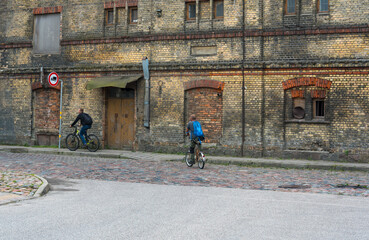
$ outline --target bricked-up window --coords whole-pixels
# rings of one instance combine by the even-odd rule
[[[313,102],[313,117],[316,118],[324,118],[325,114],[325,104],[324,99],[314,99]]]
[[[132,24],[136,24],[138,21],[138,11],[137,7],[133,7],[129,8],[129,22]]]
[[[301,119],[305,118],[305,99],[303,98],[294,98],[293,104],[294,103],[293,113],[293,117],[296,119]]]
[[[214,18],[224,18],[224,1],[222,0],[218,1],[214,1]]]
[[[35,15],[34,32],[34,41],[33,39],[34,51],[35,53],[48,54],[53,54],[60,53],[60,13],[52,14]]]
[[[328,12],[329,10],[329,0],[318,0],[318,12]]]
[[[114,13],[113,9],[107,9],[106,12],[106,25],[112,25],[114,22]]]
[[[296,7],[296,3],[295,0],[286,0],[286,14],[289,15],[295,14]]]
[[[195,20],[196,18],[196,3],[186,3],[186,16],[187,20]]]

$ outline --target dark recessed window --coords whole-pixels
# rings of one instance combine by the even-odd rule
[[[132,7],[132,9],[131,7],[129,11],[130,15],[130,23],[132,24],[136,24],[138,21],[138,11],[137,7]]]
[[[296,5],[296,1],[294,0],[287,0],[286,3],[286,14],[289,15],[295,14]]]
[[[108,9],[110,10],[106,10],[106,24],[108,25],[112,25],[114,22],[114,13],[113,9]]]
[[[318,0],[318,12],[328,12],[329,10],[329,0]]]
[[[325,104],[324,100],[320,99],[315,99],[313,102],[313,106],[314,118],[324,118],[325,114]]]
[[[196,3],[187,3],[186,6],[186,12],[187,20],[195,20],[196,18]]]
[[[222,0],[220,1],[215,1],[214,4],[214,17],[217,18],[223,18],[224,16],[224,1]]]

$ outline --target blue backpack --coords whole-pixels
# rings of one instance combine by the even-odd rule
[[[202,130],[200,122],[196,121],[193,121],[194,132],[194,136],[197,137],[204,137],[204,134]]]

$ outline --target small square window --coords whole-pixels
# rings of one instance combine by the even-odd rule
[[[129,9],[130,23],[132,24],[136,24],[138,21],[138,11],[137,7],[133,7]]]
[[[313,117],[316,118],[324,118],[325,116],[325,104],[324,99],[314,99],[313,102]]]
[[[329,10],[329,0],[318,0],[318,12],[328,12]]]
[[[195,20],[196,18],[196,3],[187,3],[186,6],[186,12],[187,20]]]
[[[222,0],[220,1],[215,1],[214,4],[214,18],[223,18],[224,16],[224,1]]]
[[[109,25],[113,25],[114,21],[114,13],[113,9],[110,9],[106,10],[106,24]]]
[[[287,15],[291,15],[295,14],[296,8],[296,1],[294,0],[286,0],[286,13]]]

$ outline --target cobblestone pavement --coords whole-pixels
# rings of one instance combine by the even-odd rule
[[[10,171],[2,172],[0,170],[0,192],[11,193],[24,196],[33,196],[37,190],[42,184],[41,180],[35,176],[19,171],[14,172],[14,171],[8,172]]]
[[[365,197],[369,196],[369,177],[367,172],[348,172],[317,170],[280,169],[262,168],[255,168],[207,164],[203,170],[196,167],[189,168],[182,162],[122,159],[106,159],[85,157],[63,156],[40,154],[29,154],[0,152],[0,171],[22,171],[30,173],[34,173],[47,178],[61,178],[88,179],[157,184],[214,187],[249,189],[296,192],[324,193]]]

